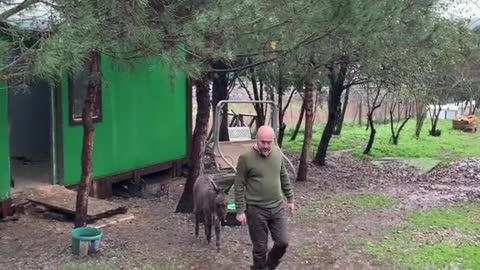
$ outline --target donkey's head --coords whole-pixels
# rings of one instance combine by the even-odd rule
[[[215,212],[219,219],[223,221],[226,219],[227,213],[227,204],[226,197],[227,193],[224,189],[219,188],[213,180],[210,180],[211,185],[212,185],[216,195],[215,198]]]

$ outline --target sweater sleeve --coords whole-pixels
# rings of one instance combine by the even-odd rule
[[[293,191],[290,182],[289,177],[287,173],[284,160],[282,158],[281,172],[280,177],[282,190],[286,198],[288,203],[292,203],[293,201]]]
[[[244,157],[240,156],[237,163],[237,170],[234,181],[235,201],[236,210],[237,214],[241,214],[245,212],[245,184],[246,182],[247,170]]]

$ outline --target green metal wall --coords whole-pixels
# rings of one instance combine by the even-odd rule
[[[0,80],[0,200],[4,200],[10,197],[10,185],[11,181],[10,176],[9,145],[8,128],[8,100],[6,83]]]
[[[187,153],[187,88],[185,75],[181,73],[172,73],[167,70],[155,59],[138,61],[134,65],[121,64],[103,55],[101,60],[102,82],[102,91],[103,121],[95,124],[94,159],[94,176],[100,177],[123,172],[133,169],[160,163],[185,157]],[[64,179],[64,185],[79,184],[81,173],[81,152],[83,131],[81,126],[70,126],[69,121],[68,92],[68,84],[65,79],[62,86]]]

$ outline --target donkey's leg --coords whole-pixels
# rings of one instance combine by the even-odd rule
[[[211,215],[208,216],[204,215],[204,221],[205,233],[207,240],[207,241],[210,245],[211,240],[212,228],[212,219]]]
[[[202,217],[201,218],[201,213],[195,213],[195,236],[198,237],[199,233],[199,224]]]
[[[216,219],[214,216],[215,221],[214,224],[215,222],[215,227],[216,241],[216,245],[218,250],[220,250],[220,235],[221,227],[220,220],[217,216]]]

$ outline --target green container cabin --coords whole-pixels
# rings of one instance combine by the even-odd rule
[[[191,129],[191,91],[185,74],[162,66],[160,61],[153,58],[137,60],[127,64],[102,55],[100,61],[100,67],[102,78],[95,114],[95,127],[93,169],[98,197],[108,197],[111,192],[111,183],[151,173],[169,169],[175,172],[188,158]],[[61,185],[72,187],[79,184],[81,175],[81,157],[83,130],[81,123],[81,113],[84,95],[86,91],[87,77],[80,74],[72,78],[65,76],[60,85],[53,87],[41,80],[29,82],[27,86],[13,82],[0,81],[0,216],[11,215],[12,178],[15,188],[30,185]]]

